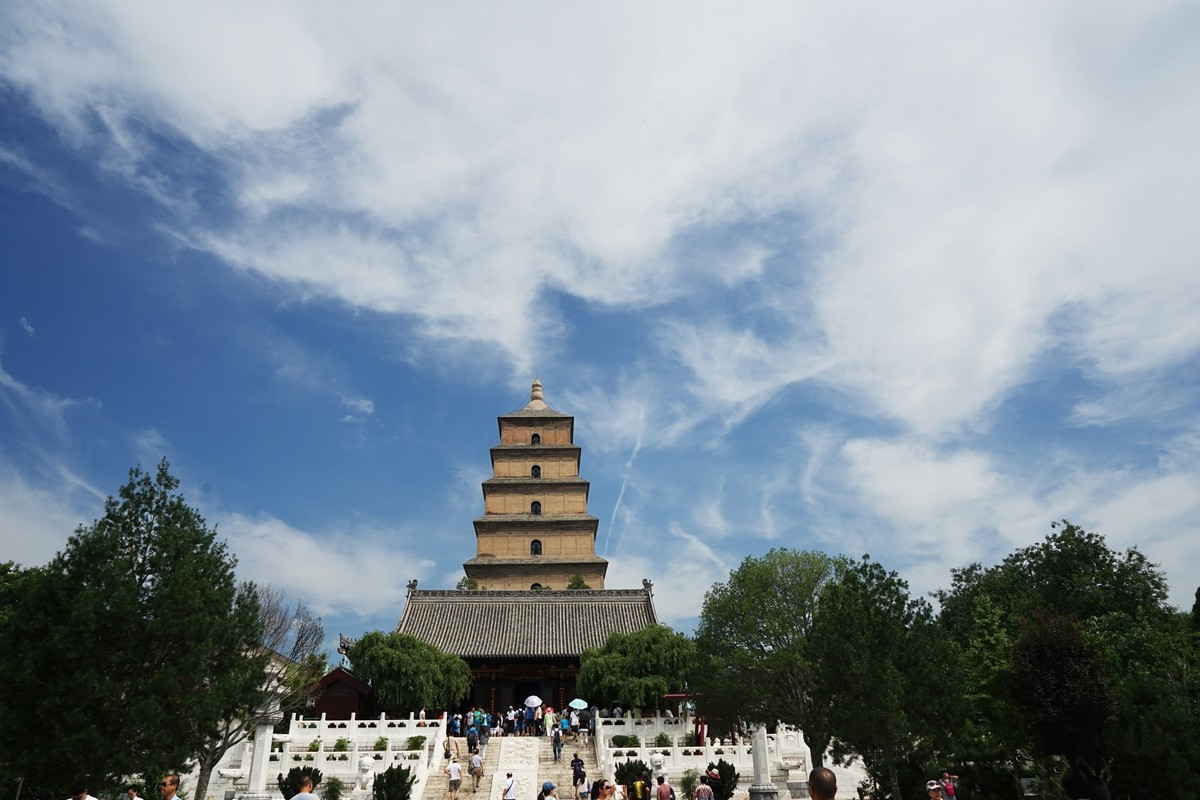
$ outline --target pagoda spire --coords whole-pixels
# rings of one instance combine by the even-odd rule
[[[539,378],[535,377],[531,389],[530,401],[523,409],[532,411],[548,409],[548,407],[544,400],[543,386]]]

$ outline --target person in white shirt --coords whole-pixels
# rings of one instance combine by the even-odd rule
[[[506,778],[503,789],[503,800],[517,800],[517,793],[516,782],[511,772],[506,773]]]
[[[298,782],[299,792],[290,799],[293,800],[318,800],[316,796],[313,792],[314,785],[312,776],[306,773],[301,775]]]
[[[450,800],[457,800],[458,792],[462,781],[461,766],[455,756],[444,770],[449,778],[449,788]]]
[[[84,782],[80,781],[72,785],[69,790],[72,800],[97,800],[88,793],[87,785]]]

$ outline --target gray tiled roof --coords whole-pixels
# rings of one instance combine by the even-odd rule
[[[630,633],[657,621],[650,590],[512,591],[417,591],[409,591],[407,605],[396,631],[414,636],[444,651],[464,657],[516,657],[520,658],[577,657],[588,647],[602,646],[611,632]]]
[[[502,418],[522,417],[527,418],[574,418],[572,416],[549,407],[545,407],[538,409],[532,409],[527,407],[502,415]]]

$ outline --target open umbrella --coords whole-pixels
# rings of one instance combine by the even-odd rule
[[[579,710],[585,709],[588,707],[588,703],[582,699],[576,698],[569,703],[569,707]]]
[[[525,699],[524,703],[527,707],[534,708],[542,705],[542,700],[535,695],[531,695]]]

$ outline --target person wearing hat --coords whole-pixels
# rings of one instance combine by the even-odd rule
[[[941,784],[937,779],[927,781],[927,791],[931,800],[940,800],[943,796],[943,789]]]
[[[556,788],[555,784],[551,781],[547,781],[542,784],[542,789],[538,796],[538,800],[547,800],[553,797],[553,800],[557,800],[557,796],[555,792]]]

